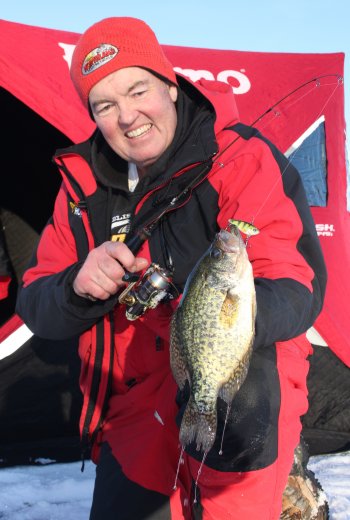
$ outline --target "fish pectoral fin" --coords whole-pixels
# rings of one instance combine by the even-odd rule
[[[238,308],[239,302],[239,298],[231,293],[227,292],[227,293],[222,305],[219,316],[219,321],[221,325],[225,328],[232,328],[237,319]]]

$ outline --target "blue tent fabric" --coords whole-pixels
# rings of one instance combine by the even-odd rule
[[[291,155],[290,159],[292,163],[298,170],[302,178],[309,205],[314,206],[326,207],[327,203],[327,161],[325,141],[325,127],[323,122],[313,131]]]

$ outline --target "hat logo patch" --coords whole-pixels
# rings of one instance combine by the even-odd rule
[[[85,57],[82,67],[82,74],[87,75],[93,72],[98,68],[112,60],[118,53],[118,49],[114,46],[110,44],[102,44],[93,50]]]

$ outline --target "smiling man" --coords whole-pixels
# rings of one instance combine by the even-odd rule
[[[82,361],[80,383],[84,398],[81,417],[82,450],[89,446],[97,471],[90,520],[166,520],[197,519],[278,520],[281,512],[283,493],[301,431],[300,417],[307,409],[306,379],[310,349],[305,334],[322,308],[327,273],[299,174],[278,150],[254,129],[239,122],[232,88],[224,83],[203,80],[194,84],[175,73],[150,27],[138,18],[112,17],[96,23],[81,36],[72,57],[71,78],[82,101],[96,123],[96,130],[87,141],[56,152],[54,159],[63,179],[52,217],[42,235],[19,294],[17,311],[34,333],[45,338],[62,339],[80,335],[79,353]],[[217,439],[203,461],[203,455],[192,442],[182,451],[179,445],[179,428],[189,396],[186,390],[179,392],[169,366],[169,324],[191,271],[213,241],[220,228],[226,228],[229,219],[253,223],[260,232],[249,238],[248,256],[253,268],[257,305],[254,344],[248,374],[228,411],[219,397]],[[158,300],[149,300],[153,288],[161,289]],[[130,292],[120,300],[128,279],[137,282],[128,286]]]
[[[110,74],[91,89],[89,97],[93,117],[107,142],[114,152],[124,159],[135,164],[140,176],[145,174],[148,166],[154,163],[170,145],[174,137],[177,121],[177,115],[175,105],[177,98],[177,87],[173,84],[168,84],[151,73],[138,67],[129,67]]]

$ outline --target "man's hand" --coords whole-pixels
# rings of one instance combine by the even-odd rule
[[[84,263],[78,273],[73,283],[73,288],[76,294],[82,297],[94,300],[96,299],[105,300],[116,293],[120,288],[125,287],[125,283],[122,279],[126,270],[132,272],[140,271],[148,267],[149,263],[145,258],[136,258],[126,245],[121,242],[113,242],[109,241],[102,244],[98,247],[90,251]]]

